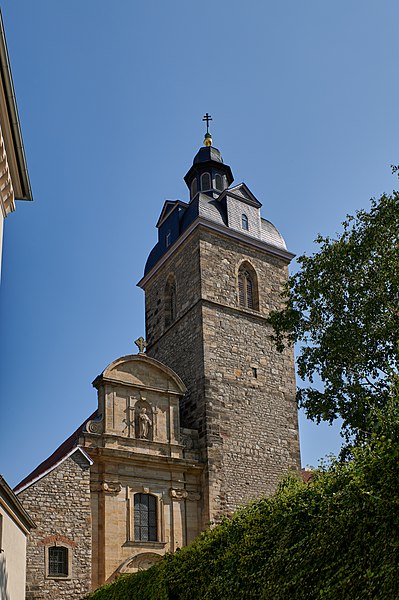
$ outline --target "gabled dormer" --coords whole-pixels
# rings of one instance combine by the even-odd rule
[[[241,183],[224,191],[219,200],[225,207],[228,227],[260,239],[262,238],[261,229],[261,222],[260,209],[262,205],[248,188],[245,183]]]

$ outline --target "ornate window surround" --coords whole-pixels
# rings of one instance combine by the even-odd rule
[[[156,492],[147,487],[136,487],[128,489],[128,512],[127,535],[127,540],[125,545],[152,548],[164,548],[166,544],[165,538],[164,505],[163,496],[162,492]],[[144,541],[135,539],[135,528],[134,517],[135,513],[134,498],[136,494],[146,494],[155,497],[156,505],[156,540],[152,540]]]

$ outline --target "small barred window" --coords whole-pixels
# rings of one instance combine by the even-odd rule
[[[243,229],[248,231],[249,229],[249,223],[248,218],[246,214],[242,214],[242,227]]]
[[[48,548],[48,577],[68,577],[68,549],[63,546],[54,546]]]
[[[156,497],[150,494],[139,493],[134,495],[134,537],[135,541],[157,541],[157,520]]]

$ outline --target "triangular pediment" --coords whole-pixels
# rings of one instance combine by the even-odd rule
[[[187,208],[187,204],[179,200],[167,200],[165,202],[161,212],[160,216],[156,225],[157,228],[159,228],[165,220],[170,214],[177,206],[180,206],[184,208]]]
[[[260,208],[262,205],[257,199],[244,182],[243,182],[235,186],[226,190],[227,195],[231,195],[240,199],[252,205],[254,205]]]

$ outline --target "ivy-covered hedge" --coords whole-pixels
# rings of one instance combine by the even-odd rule
[[[101,588],[89,596],[90,600],[116,599],[121,600],[246,600],[255,599],[272,600],[311,599],[334,600],[397,600],[399,596],[399,446],[398,426],[395,422],[364,446],[355,449],[351,460],[345,464],[335,461],[327,468],[317,471],[312,481],[306,485],[293,476],[284,480],[273,497],[260,500],[239,511],[230,519],[201,535],[193,544],[172,555],[168,555],[159,563],[147,571],[122,577],[112,584]]]

